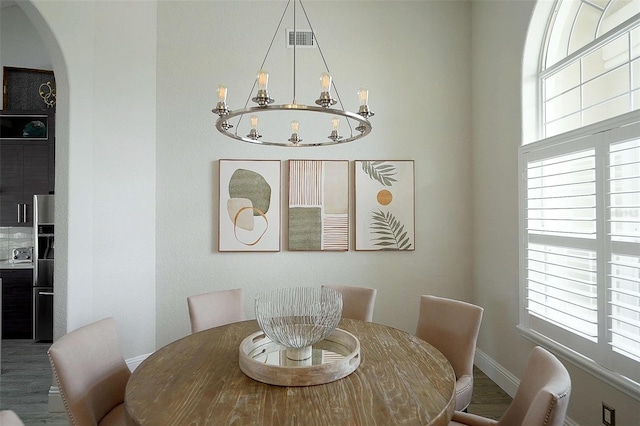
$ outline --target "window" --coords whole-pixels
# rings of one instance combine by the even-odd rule
[[[555,4],[549,20],[539,61],[540,127],[544,139],[521,147],[519,154],[521,178],[520,189],[521,236],[520,255],[520,328],[525,336],[560,351],[577,364],[636,398],[640,399],[640,114],[636,110],[640,109],[640,1],[591,0],[567,1],[558,0]]]
[[[523,308],[520,326],[531,332],[539,334],[588,357],[602,367],[631,379],[640,385],[640,135],[640,117],[627,117],[626,125],[569,140],[557,139],[526,145],[521,150],[523,213],[522,282]]]
[[[578,1],[558,1],[552,13],[541,57],[540,85],[542,102],[542,137],[549,137],[634,110],[640,109],[640,2],[636,0],[631,1],[599,0],[582,0]]]

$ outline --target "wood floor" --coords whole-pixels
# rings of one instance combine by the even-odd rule
[[[2,340],[1,344],[0,373],[0,409],[10,409],[16,412],[26,426],[39,425],[64,426],[68,425],[66,414],[62,413],[48,413],[48,392],[52,382],[52,373],[46,352],[50,344],[44,343],[35,343],[30,340]]]
[[[27,426],[43,425],[54,426],[64,426],[68,424],[66,415],[62,413],[48,413],[48,392],[52,379],[52,374],[46,352],[50,344],[34,343],[28,340],[2,340],[1,346],[0,403],[0,409],[13,409]],[[484,374],[478,369],[474,367],[474,390],[471,404],[468,411],[472,413],[495,419],[501,417],[511,401],[510,397]]]
[[[480,370],[474,366],[474,386],[471,404],[469,405],[468,412],[496,420],[500,418],[512,401],[512,398],[489,378]]]

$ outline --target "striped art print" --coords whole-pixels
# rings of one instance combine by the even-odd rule
[[[289,160],[289,250],[298,251],[346,251],[349,247],[349,163],[345,160],[330,161],[312,160]]]

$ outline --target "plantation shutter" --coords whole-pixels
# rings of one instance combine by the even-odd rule
[[[526,309],[529,315],[531,328],[557,340],[573,342],[573,346],[581,350],[593,352],[592,346],[598,342],[598,270],[597,247],[597,181],[595,138],[591,137],[535,152],[527,156],[526,167],[526,237],[525,271]]]
[[[640,124],[636,124],[563,142],[552,141],[527,145],[521,149],[522,195],[523,314],[520,325],[582,354],[608,369],[640,383],[640,138]]]
[[[629,129],[622,128],[618,133],[622,133],[617,139],[623,140],[609,145],[608,180],[608,193],[609,229],[611,252],[609,272],[608,319],[609,343],[614,353],[613,360],[618,365],[617,370],[630,371],[627,375],[635,380],[640,382],[640,368],[636,362],[640,362],[640,138],[624,138]],[[635,364],[627,360],[636,360]]]

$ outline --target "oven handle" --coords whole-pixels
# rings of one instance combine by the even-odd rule
[[[47,296],[52,296],[55,294],[52,292],[48,292],[40,291],[39,290],[38,295]]]

